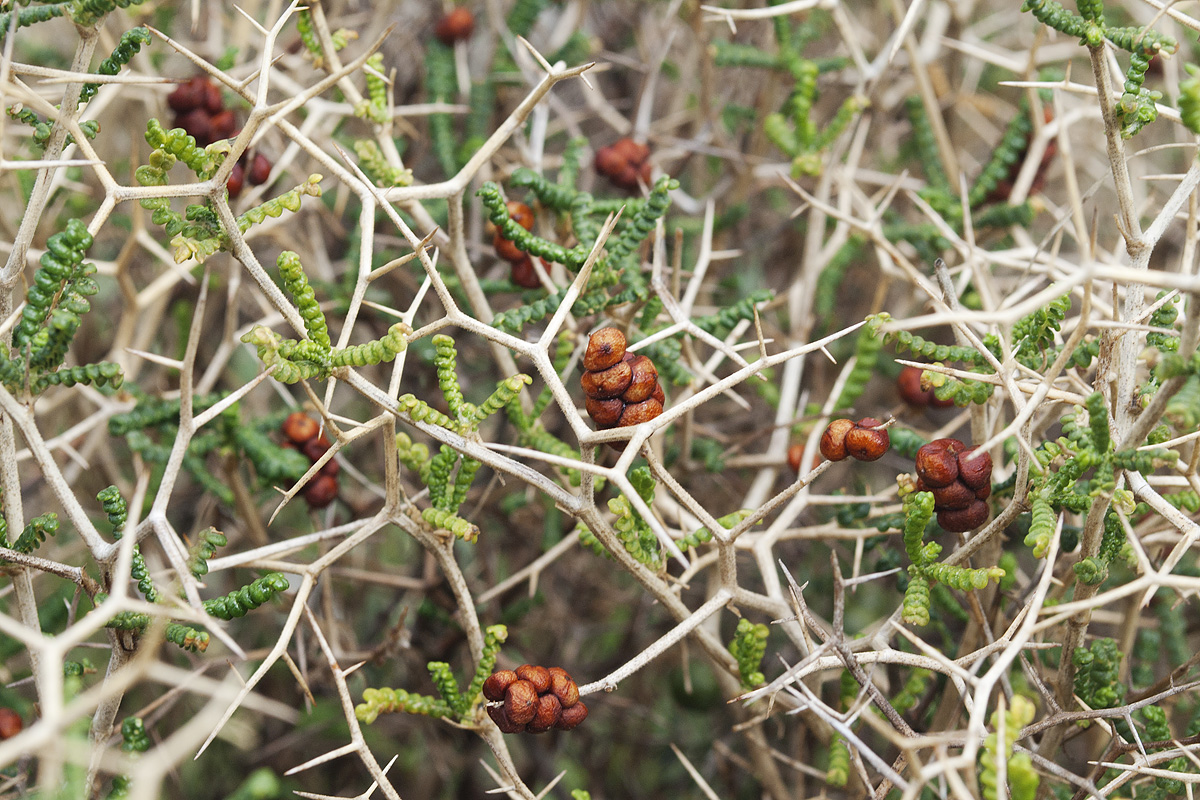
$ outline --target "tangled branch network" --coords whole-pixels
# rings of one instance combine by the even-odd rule
[[[249,797],[590,796],[949,797],[1190,795],[1200,767],[1200,684],[1196,680],[1200,408],[1196,252],[1200,83],[1171,60],[1195,18],[1151,0],[1127,9],[1026,0],[1024,11],[916,0],[885,18],[869,3],[806,0],[740,9],[675,2],[309,3],[219,4],[68,0],[0,4],[5,263],[0,271],[0,651],[0,797]]]

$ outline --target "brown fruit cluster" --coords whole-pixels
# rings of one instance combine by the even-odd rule
[[[495,672],[485,680],[482,691],[487,700],[504,704],[487,706],[487,712],[503,733],[543,733],[552,729],[571,730],[585,720],[588,714],[587,706],[579,700],[578,686],[566,671],[558,667],[547,668],[534,665],[523,665],[514,670],[502,670]]]
[[[924,370],[918,367],[910,366],[904,366],[897,380],[897,389],[902,399],[912,407],[929,407],[942,408],[954,406],[953,400],[939,400],[934,394],[933,389],[923,389],[921,380]]]
[[[887,430],[880,427],[884,424],[878,419],[867,417],[854,422],[848,419],[837,419],[830,422],[820,441],[820,452],[829,461],[841,461],[848,457],[861,461],[874,461],[880,459],[890,447],[890,437]]]
[[[5,740],[14,737],[22,731],[23,727],[23,722],[21,717],[17,712],[10,708],[4,707],[0,707],[0,740]]]
[[[300,451],[314,463],[322,457],[332,444],[321,430],[318,422],[302,412],[293,412],[284,421],[281,430],[288,441],[285,446],[291,446]],[[305,487],[303,494],[310,508],[323,508],[331,504],[338,494],[339,488],[337,477],[341,468],[336,459],[330,459]]]
[[[240,131],[232,110],[224,108],[220,89],[205,75],[198,75],[179,85],[167,96],[168,106],[175,112],[174,127],[182,128],[196,140],[198,146],[205,147],[214,142],[236,136]],[[271,162],[261,153],[245,153],[234,166],[226,185],[231,198],[239,196],[247,180],[252,186],[266,182],[272,168]]]
[[[616,328],[604,328],[592,334],[583,358],[584,372],[580,380],[586,397],[585,408],[600,430],[635,425],[654,419],[664,411],[665,395],[659,382],[656,368],[648,357],[626,352],[627,344],[624,334]]]
[[[468,39],[473,33],[475,21],[472,12],[462,7],[457,7],[439,19],[435,26],[434,33],[436,38],[443,44],[449,47],[460,41]]]
[[[972,530],[985,523],[990,513],[986,501],[991,492],[992,458],[985,452],[971,458],[978,448],[969,448],[957,439],[944,438],[935,440],[921,447],[916,453],[917,491],[932,491],[939,525],[948,532],[964,532]]]
[[[627,137],[619,140],[612,145],[601,148],[595,153],[594,166],[597,172],[605,176],[616,186],[629,192],[638,189],[639,179],[648,186],[651,182],[651,166],[648,160],[650,153],[649,146]]]
[[[521,250],[513,241],[504,238],[496,228],[493,238],[493,246],[498,256],[512,264],[511,278],[514,283],[526,289],[540,288],[541,284],[532,263],[531,255]],[[506,206],[511,218],[528,231],[532,230],[535,219],[532,209],[526,204],[516,201],[507,201]]]

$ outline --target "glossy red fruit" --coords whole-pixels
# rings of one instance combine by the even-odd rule
[[[303,493],[310,508],[323,508],[329,505],[336,499],[339,488],[337,478],[326,474],[318,473],[307,485]]]
[[[846,453],[857,460],[870,462],[880,459],[890,447],[890,437],[886,429],[878,428],[883,424],[877,419],[868,417],[861,419],[855,423],[855,427],[846,433],[845,444]]]
[[[529,257],[527,253],[519,248],[515,243],[501,236],[498,230],[493,238],[493,246],[498,256],[503,259],[510,262],[515,263]]]
[[[251,185],[260,185],[264,183],[269,179],[272,167],[271,163],[262,153],[255,153],[246,172],[246,177]]]
[[[198,108],[179,115],[175,118],[175,127],[182,129],[196,140],[198,146],[204,146],[210,142],[212,129],[211,120],[211,115],[203,109]]]
[[[627,342],[625,336],[618,328],[602,328],[591,335],[583,359],[583,366],[585,370],[591,371],[602,370],[612,366],[622,360],[626,352]]]
[[[243,189],[245,181],[244,174],[244,170],[241,163],[235,164],[227,181],[226,186],[228,192],[231,199],[239,196]]]
[[[582,723],[588,717],[588,710],[586,705],[581,701],[567,708],[563,708],[558,721],[555,726],[558,730],[570,730]]]
[[[533,264],[532,259],[528,254],[521,254],[525,257],[512,263],[511,272],[510,277],[513,283],[525,289],[536,289],[542,286]]]
[[[518,680],[517,674],[511,670],[500,670],[491,674],[484,682],[482,692],[486,699],[492,701],[502,701],[509,685]]]
[[[549,691],[551,684],[551,676],[548,669],[542,666],[526,664],[518,667],[515,672],[518,679],[530,682],[539,695]]]
[[[319,434],[320,430],[319,423],[307,414],[298,411],[290,414],[285,420],[281,428],[283,434],[292,442],[298,445],[303,444]]]
[[[945,530],[949,532],[965,532],[970,531],[984,524],[988,520],[989,512],[987,504],[981,500],[977,500],[965,509],[940,511],[937,515],[938,524]]]
[[[233,137],[238,131],[236,119],[232,111],[228,110],[223,110],[213,114],[210,118],[210,140],[206,144]]]
[[[854,422],[848,419],[837,419],[830,422],[820,441],[820,452],[827,459],[831,461],[840,461],[845,459],[848,454],[846,448],[846,436],[855,427]]]
[[[456,42],[468,39],[473,33],[475,21],[473,15],[467,8],[457,7],[437,21],[434,31],[435,37],[444,45],[451,46]]]
[[[15,711],[6,707],[0,707],[0,740],[5,740],[14,737],[22,731],[23,727],[23,722],[21,716]]]

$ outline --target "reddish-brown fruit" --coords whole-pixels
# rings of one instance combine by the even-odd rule
[[[596,371],[606,369],[621,361],[625,355],[627,344],[625,336],[618,328],[602,328],[591,335],[583,359],[583,368],[588,371]]]
[[[856,426],[850,419],[837,419],[830,422],[820,440],[820,452],[827,459],[831,461],[841,461],[847,457],[846,442],[846,436]]]
[[[626,161],[612,146],[601,148],[597,150],[594,158],[594,166],[597,172],[606,176],[611,176],[619,174],[627,165]]]
[[[604,399],[618,397],[630,387],[633,375],[632,369],[629,363],[622,361],[604,370],[584,372],[581,377],[581,385],[586,396],[596,399]]]
[[[519,248],[516,244],[509,240],[502,237],[498,230],[493,237],[493,245],[498,257],[510,262],[516,262],[528,257],[527,253]]]
[[[844,444],[846,453],[857,460],[864,461],[875,461],[882,457],[890,447],[890,437],[886,429],[874,429],[882,424],[879,420],[872,418],[864,418],[855,423],[855,427],[845,433]]]
[[[984,452],[980,453],[977,448],[973,447],[958,454],[959,479],[969,487],[978,490],[990,485],[993,464],[990,454]]]
[[[255,153],[250,162],[250,166],[246,173],[247,180],[253,185],[260,185],[266,182],[269,178],[272,167],[271,163],[262,153]]]
[[[235,135],[238,129],[236,119],[232,111],[228,110],[223,110],[213,114],[210,118],[210,143],[220,140],[230,138]]]
[[[976,501],[975,492],[968,487],[960,480],[956,480],[947,486],[938,488],[932,490],[936,511],[965,509]]]
[[[897,379],[897,390],[903,400],[910,405],[921,407],[929,405],[932,398],[932,392],[921,388],[921,376],[924,371],[920,368],[911,366],[904,366]]]
[[[204,146],[211,142],[212,123],[210,114],[203,109],[197,108],[177,116],[175,120],[175,127],[182,128],[186,133],[194,138],[199,146]]]
[[[656,400],[665,407],[665,394],[660,383],[656,383],[654,391],[651,396],[652,399]]]
[[[304,491],[304,496],[310,508],[323,508],[331,504],[337,496],[339,487],[337,479],[329,474],[318,473],[307,485]]]
[[[956,455],[967,449],[965,444],[959,440],[954,438],[940,438],[933,441],[929,444],[936,445],[939,449],[943,449],[951,453]]]
[[[533,211],[527,204],[517,201],[507,201],[506,208],[510,217],[527,231],[531,231],[533,227],[535,219]]]
[[[487,706],[486,709],[489,716],[496,724],[502,733],[508,734],[521,733],[526,726],[513,723],[507,716],[505,712],[504,706]]]
[[[205,99],[203,86],[198,81],[204,80],[198,76],[178,85],[166,98],[169,108],[179,114],[202,107]]]
[[[639,403],[627,404],[618,423],[619,428],[640,424],[652,420],[663,413],[663,405],[655,399],[651,398]]]
[[[296,444],[302,444],[317,436],[320,431],[320,427],[318,422],[302,412],[297,411],[290,414],[285,420],[281,428],[284,435],[292,442]]]
[[[623,400],[629,403],[635,403],[643,401],[651,397],[658,382],[658,376],[657,369],[649,358],[643,355],[635,355],[627,361],[632,371],[632,378],[628,387],[621,396]]]
[[[799,472],[802,464],[803,453],[805,448],[803,444],[797,443],[790,446],[787,452],[787,461],[788,465],[793,472]]]
[[[244,170],[241,164],[237,162],[232,169],[230,176],[227,180],[226,188],[231,199],[239,196],[244,186]]]
[[[543,733],[549,731],[559,720],[563,710],[559,698],[553,694],[547,693],[539,697],[533,720],[528,725],[526,730],[531,733]]]
[[[301,452],[312,461],[314,462],[320,459],[331,446],[327,438],[322,434],[311,438],[300,447]]]
[[[580,698],[577,684],[564,669],[557,667],[552,667],[548,669],[551,679],[551,685],[550,690],[559,700],[564,710],[576,704]]]
[[[21,716],[15,711],[10,708],[2,707],[0,710],[0,740],[5,740],[13,737],[20,733],[23,728],[23,722]]]
[[[588,397],[585,401],[586,411],[600,429],[615,427],[618,423],[626,405],[619,397],[605,400]]]
[[[987,500],[990,496],[992,489],[992,485],[990,483],[979,489],[975,490],[975,495],[978,500]]]
[[[538,700],[538,694],[534,688],[533,684],[526,680],[517,680],[510,684],[506,690],[503,709],[508,719],[514,724],[522,726],[527,725],[534,717]]]
[[[937,521],[942,528],[949,532],[965,532],[970,531],[982,525],[988,519],[989,513],[988,505],[981,500],[977,500],[965,509],[940,511],[937,515]]]
[[[948,485],[955,481],[958,476],[958,462],[955,454],[945,449],[938,444],[939,440],[922,446],[917,452],[915,462],[918,475],[929,488],[940,488]]]
[[[631,138],[625,137],[618,140],[612,145],[613,151],[629,164],[639,166],[649,157],[650,151],[649,147],[643,143],[636,142]]]
[[[336,458],[330,458],[321,468],[318,473],[321,475],[325,475],[336,478],[340,472],[340,465]]]
[[[551,684],[551,677],[549,671],[544,667],[537,665],[532,665],[526,664],[517,668],[516,673],[519,679],[530,682],[539,695],[549,691]]]
[[[443,44],[447,46],[453,46],[456,42],[468,39],[473,33],[475,21],[473,15],[467,8],[457,7],[437,21],[434,31],[435,37]]]
[[[564,708],[555,727],[560,730],[570,730],[582,723],[588,717],[588,710],[586,705],[581,701],[567,708]]]
[[[203,96],[203,107],[212,114],[217,114],[223,110],[223,103],[220,88],[215,84],[205,75],[198,75],[192,79],[201,89]]]
[[[490,701],[500,701],[504,699],[507,688],[518,679],[516,672],[509,670],[500,670],[491,674],[485,681],[482,688],[482,692],[485,698]]]
[[[511,273],[510,277],[513,283],[525,289],[534,289],[541,288],[542,285],[532,262],[531,257],[527,254],[523,254],[524,258],[512,262]]]

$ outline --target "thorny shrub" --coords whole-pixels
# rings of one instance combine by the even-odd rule
[[[511,797],[1156,797],[1191,793],[1200,743],[1197,631],[1200,387],[1196,316],[1200,102],[1194,15],[1184,3],[945,3],[509,0],[430,3],[193,3],[164,0],[12,0],[0,4],[4,264],[0,274],[0,679],[0,796],[254,798],[302,796]],[[853,459],[822,458],[827,428]]]

